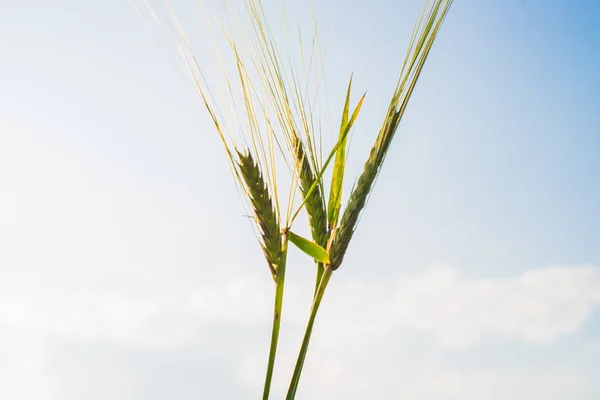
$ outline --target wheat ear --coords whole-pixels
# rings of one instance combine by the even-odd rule
[[[275,211],[267,185],[260,170],[258,165],[250,153],[245,154],[237,151],[239,161],[238,166],[245,184],[252,209],[261,235],[260,242],[271,272],[275,276],[281,259],[282,237],[281,230],[278,217]]]
[[[364,208],[369,194],[374,184],[379,171],[381,167],[394,132],[397,127],[399,120],[399,113],[397,112],[387,119],[374,146],[371,150],[362,172],[355,186],[350,195],[349,201],[343,214],[332,244],[330,252],[331,266],[335,271],[341,264],[359,219],[361,212]]]
[[[338,269],[342,262],[362,211],[365,205],[382,166],[391,143],[436,36],[452,4],[452,0],[438,0],[429,8],[425,7],[416,25],[399,80],[391,100],[381,129],[371,150],[362,172],[350,195],[348,204],[343,214],[340,224],[332,238],[330,249],[331,266],[333,270]]]
[[[311,194],[307,197],[309,191],[313,185],[316,179],[315,173],[308,160],[302,142],[297,137],[294,144],[295,149],[296,165],[296,169],[299,176],[299,184],[303,199],[306,199],[305,206],[308,215],[311,232],[314,242],[324,247],[327,239],[327,215],[322,190],[322,185],[317,184]]]

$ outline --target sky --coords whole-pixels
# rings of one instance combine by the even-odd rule
[[[168,34],[154,23],[145,24],[128,1],[0,0],[0,398],[15,400],[82,400],[235,399],[260,397],[266,365],[274,287],[228,167],[222,147]],[[507,0],[503,2],[456,0],[433,48],[342,267],[335,272],[320,310],[297,399],[441,399],[590,400],[600,397],[600,173],[600,3],[593,1]],[[325,54],[325,75],[330,98],[331,126],[336,126],[348,79],[355,73],[355,102],[364,90],[368,95],[353,134],[347,173],[357,178],[379,126],[400,68],[419,4],[418,0],[314,1],[313,5]],[[294,249],[288,262],[283,321],[272,398],[283,398],[294,364],[312,297],[314,268]],[[217,67],[202,36],[204,18],[190,1],[173,1],[207,72]],[[290,3],[289,10],[306,27],[304,0]]]

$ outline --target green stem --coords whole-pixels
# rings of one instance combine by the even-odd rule
[[[326,288],[332,273],[332,268],[328,265],[324,269],[323,274],[313,301],[309,319],[306,329],[301,348],[296,364],[288,392],[286,396],[286,400],[294,400],[302,371],[303,366],[306,356],[315,319],[322,299]]]
[[[314,295],[312,296],[316,296],[320,283],[324,270],[323,263],[319,262],[316,263],[317,269],[317,271],[315,284]]]
[[[283,241],[280,265],[278,266],[276,276],[276,287],[273,322],[268,364],[264,387],[262,399],[264,400],[268,400],[270,392],[278,341],[281,319],[283,299],[287,253],[288,245],[288,240],[287,235],[284,235]]]

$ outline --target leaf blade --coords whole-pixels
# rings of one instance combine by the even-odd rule
[[[341,196],[345,166],[346,155],[347,139],[344,135],[348,121],[349,107],[351,92],[352,80],[352,76],[351,76],[348,87],[343,111],[338,140],[341,140],[341,144],[336,155],[332,176],[328,206],[328,222],[330,227],[334,227],[337,223],[338,218],[341,205]]]
[[[357,116],[359,112],[366,95],[366,92],[361,98],[357,106],[354,111],[349,123],[349,127],[345,130],[344,135],[342,135],[330,153],[318,174],[313,184],[306,194],[304,200],[293,215],[290,221],[293,222],[301,210],[304,206],[307,200],[315,189],[317,185],[321,180],[324,173],[331,160],[341,146],[343,142],[347,136],[349,131]]]
[[[289,230],[288,235],[289,241],[293,243],[297,247],[305,253],[313,258],[318,261],[326,264],[330,264],[330,258],[328,252],[324,248],[313,242],[303,237],[296,234]]]

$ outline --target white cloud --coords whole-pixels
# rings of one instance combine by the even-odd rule
[[[444,370],[433,371],[421,378],[403,385],[399,390],[403,397],[417,400],[428,399],[461,400],[480,399],[484,398],[490,400],[523,399],[555,400],[571,398],[580,398],[589,391],[589,378],[571,369],[558,366],[552,366],[544,368],[522,368],[515,365],[508,368],[496,368],[491,371],[458,371]]]
[[[132,346],[159,348],[184,345],[194,340],[195,332],[203,326],[216,323],[245,325],[265,323],[267,319],[263,311],[267,308],[263,291],[257,290],[260,286],[244,280],[236,280],[221,287],[203,287],[188,293],[153,293],[139,296],[112,291],[84,292],[65,288],[55,289],[35,289],[3,290],[0,294],[0,322],[11,328],[35,335],[50,335],[61,338],[91,341],[107,341],[122,342]]]
[[[550,344],[562,334],[569,334],[577,331],[600,302],[600,270],[591,266],[569,267],[552,267],[529,270],[515,278],[493,279],[472,279],[461,277],[455,268],[448,267],[429,270],[424,274],[401,283],[393,297],[391,309],[396,322],[401,327],[420,329],[433,332],[439,340],[446,344],[462,346],[474,343],[483,335],[488,333],[535,343]]]
[[[27,400],[40,399],[52,399],[56,398],[57,389],[53,384],[44,370],[44,359],[45,353],[44,340],[42,336],[7,329],[6,325],[0,320],[0,398],[7,399]]]
[[[508,369],[502,372],[490,365],[488,372],[452,371],[442,367],[432,370],[428,364],[417,369],[418,351],[435,351],[437,357],[445,354],[443,347],[462,348],[478,345],[485,349],[485,338],[549,345],[561,337],[578,332],[600,302],[600,269],[592,266],[534,268],[512,278],[470,278],[461,276],[457,269],[449,267],[435,268],[394,285],[345,281],[343,276],[335,277],[327,294],[314,333],[302,387],[302,395],[312,399],[361,398],[362,394],[399,392],[414,399],[464,399],[470,392],[486,397],[486,387],[495,379],[539,394],[543,385],[542,373],[524,367],[523,376],[532,375],[526,382]],[[168,291],[137,294],[112,291],[83,292],[74,289],[6,288],[0,293],[0,377],[12,383],[0,387],[0,397],[15,399],[61,398],[60,391],[45,369],[48,338],[57,338],[66,343],[112,344],[129,348],[166,352],[197,346],[202,340],[205,329],[217,327],[233,333],[243,343],[244,350],[234,356],[238,365],[232,365],[231,377],[255,392],[260,392],[264,371],[267,339],[251,337],[243,333],[256,329],[267,332],[271,317],[272,284],[268,280],[258,281],[240,278],[228,284],[204,286],[191,291]],[[311,293],[289,284],[274,391],[284,393],[294,363]],[[567,387],[581,386],[585,379],[574,370],[555,373]],[[407,360],[386,366],[376,348],[406,353]],[[114,390],[135,393],[135,388],[117,376]],[[411,334],[423,342],[404,342]],[[224,342],[202,344],[218,349]],[[404,376],[397,383],[393,373]],[[116,392],[125,399],[135,397]]]
[[[334,282],[326,296],[320,323],[330,328],[348,333],[342,338],[335,338],[331,345],[339,347],[339,340],[361,340],[366,336],[383,335],[394,329],[412,329],[430,331],[445,345],[471,345],[486,333],[529,342],[550,344],[561,335],[576,332],[600,302],[600,269],[590,266],[540,268],[527,271],[514,278],[480,279],[462,277],[456,268],[446,267],[430,269],[393,287],[380,284],[354,282]],[[4,289],[0,295],[0,322],[32,332],[93,340],[103,338],[158,345],[166,345],[188,339],[196,325],[214,323],[245,325],[265,324],[270,322],[272,285],[247,279],[239,279],[220,286],[206,286],[190,292],[153,293],[140,296],[110,291],[86,292],[64,289]],[[292,284],[288,284],[285,317],[287,323],[304,324],[306,300]],[[163,318],[169,320],[170,324],[159,324]]]
[[[17,203],[14,198],[10,197],[7,193],[0,192],[0,222],[4,222],[8,220],[16,214]]]
[[[509,362],[509,366],[482,361],[487,367],[483,370],[470,370],[467,363],[453,370],[451,361],[445,368],[435,364],[458,350],[476,346],[478,350],[489,351],[492,347],[486,345],[486,337],[495,339],[491,343],[528,343],[545,346],[548,352],[559,338],[577,333],[600,304],[600,269],[593,266],[564,266],[532,269],[512,278],[472,278],[461,276],[456,268],[448,267],[432,268],[419,275],[394,285],[341,281],[333,280],[328,292],[315,329],[301,387],[302,398],[320,399],[385,398],[394,393],[413,399],[526,399],[561,399],[569,393],[592,393],[590,377],[573,365],[573,359],[563,360],[571,366],[548,365],[541,367]],[[303,326],[298,296],[285,300],[294,315],[287,318],[298,326],[284,328],[284,337],[294,336],[295,342],[285,339],[279,352],[274,391],[283,396],[293,367]],[[259,392],[263,377],[264,355],[254,350],[242,357],[239,372],[240,381]],[[397,354],[399,359],[385,363],[376,349],[383,349],[390,354]],[[419,357],[425,357],[424,365],[420,365]]]

